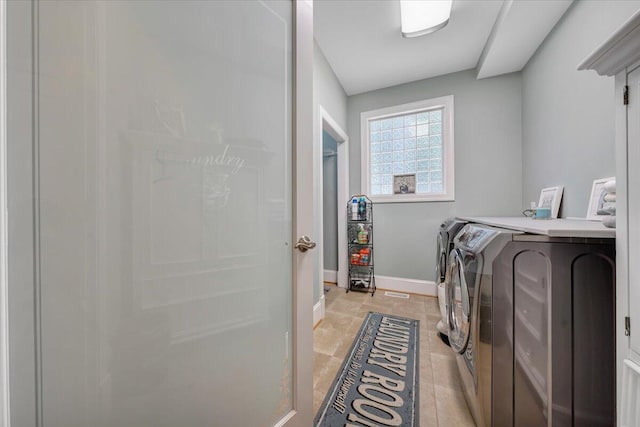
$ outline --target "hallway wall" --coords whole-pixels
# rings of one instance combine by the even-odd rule
[[[339,81],[320,48],[314,40],[314,142],[315,146],[322,146],[322,141],[315,139],[320,138],[321,125],[319,118],[320,106],[334,119],[339,126],[346,130],[347,118],[347,96]],[[320,258],[316,255],[314,282],[313,284],[314,292],[314,305],[320,300],[322,285],[319,278],[321,274],[320,269]],[[322,219],[320,212],[319,200],[314,200],[314,212],[318,213],[315,220],[314,227],[314,239],[321,242],[320,227]],[[319,188],[321,181],[321,169],[317,168],[314,172],[314,187]],[[320,195],[318,199],[324,196]]]
[[[338,155],[323,156],[323,244],[324,270],[338,271],[338,228],[343,225],[338,224],[337,209],[338,209],[337,196],[338,189],[337,182],[337,176],[338,172],[337,165]],[[323,132],[323,152],[337,152],[337,141],[326,132]]]

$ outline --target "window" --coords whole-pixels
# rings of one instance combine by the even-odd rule
[[[362,155],[362,190],[375,202],[454,201],[453,116],[453,95],[361,113]]]

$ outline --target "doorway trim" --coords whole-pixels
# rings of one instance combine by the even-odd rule
[[[9,427],[9,305],[7,299],[9,295],[8,264],[9,256],[8,252],[9,246],[7,215],[7,120],[7,77],[6,73],[7,67],[7,0],[0,0],[0,427]]]
[[[337,190],[338,252],[338,262],[337,283],[339,287],[346,288],[347,280],[347,257],[346,252],[347,248],[346,225],[346,206],[349,196],[349,137],[339,124],[333,118],[322,105],[318,105],[318,133],[315,153],[320,177],[319,182],[319,212],[323,213],[323,203],[322,196],[324,192],[323,183],[323,135],[325,131],[337,141]],[[324,228],[322,219],[319,223],[319,257],[319,277],[321,313],[320,319],[324,317],[324,297],[323,293],[324,271],[324,240],[323,236]]]
[[[7,5],[6,0],[0,0],[0,427],[9,427],[10,423],[9,412],[9,347],[8,318],[8,223],[7,212],[8,208],[7,197],[8,186],[7,159],[6,105],[7,101],[6,72],[7,67],[6,44],[7,29],[6,10]]]

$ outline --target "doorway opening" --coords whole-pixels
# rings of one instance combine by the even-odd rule
[[[317,165],[320,172],[319,183],[319,210],[322,214],[322,218],[319,222],[319,240],[318,255],[319,259],[318,280],[321,295],[318,310],[314,309],[314,323],[324,317],[324,282],[336,283],[338,287],[346,288],[347,282],[346,239],[346,205],[349,198],[348,137],[346,133],[322,106],[319,106],[319,125],[316,152]]]

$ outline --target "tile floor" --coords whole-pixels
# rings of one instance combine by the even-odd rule
[[[410,299],[402,299],[383,295],[385,290],[378,290],[372,298],[370,294],[355,292],[345,293],[344,289],[328,285],[329,291],[325,293],[325,318],[314,330],[314,414],[318,410],[358,331],[366,314],[371,311],[408,317],[420,320],[419,352],[420,364],[420,409],[420,427],[443,426],[475,426],[462,393],[454,356],[450,348],[443,343],[437,335],[436,326],[439,317],[438,298],[415,295],[410,295]]]

